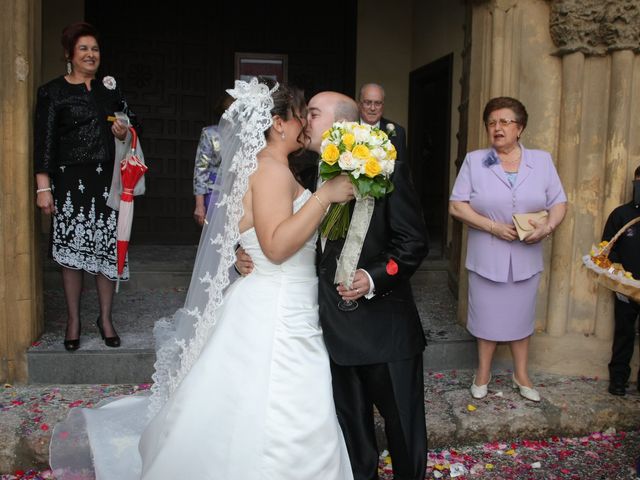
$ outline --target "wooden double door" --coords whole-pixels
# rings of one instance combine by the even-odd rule
[[[330,9],[318,9],[316,16],[306,17],[297,2],[243,2],[188,0],[166,4],[146,0],[124,1],[85,0],[86,20],[99,29],[102,55],[100,74],[115,77],[142,124],[141,141],[148,167],[146,196],[135,199],[135,215],[131,242],[153,244],[190,244],[198,242],[200,231],[193,219],[193,165],[201,129],[213,122],[213,106],[224,90],[233,86],[235,52],[287,54],[289,82],[304,89],[307,98],[321,90],[336,90],[353,96],[355,90],[356,0],[343,1],[340,15],[334,15]]]

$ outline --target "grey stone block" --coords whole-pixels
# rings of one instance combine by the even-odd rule
[[[29,372],[29,384],[127,384],[146,383],[151,382],[151,376],[154,372],[155,352],[151,349],[144,349],[128,350],[120,348],[117,352],[109,352],[93,350],[78,350],[74,352],[58,351],[29,351],[27,355]]]

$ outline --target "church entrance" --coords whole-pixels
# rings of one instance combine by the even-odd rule
[[[448,176],[451,138],[451,118],[453,53],[410,72],[409,130],[409,151],[412,174],[420,201],[430,239],[430,256],[441,257],[445,255],[445,244],[447,235],[448,201],[449,180]]]
[[[287,56],[289,82],[305,89],[307,98],[322,90],[334,90],[353,95],[355,88],[355,67],[357,6],[355,0],[344,1],[339,16],[327,9],[318,9],[313,16],[308,16],[299,8],[291,8],[289,3],[260,2],[251,5],[252,15],[247,15],[246,6],[218,0],[193,0],[163,5],[147,0],[134,1],[114,0],[109,2],[86,0],[85,19],[96,26],[101,34],[102,61],[101,74],[115,76],[142,124],[141,141],[148,167],[146,195],[136,200],[132,237],[133,244],[193,244],[199,241],[200,231],[193,219],[193,170],[195,154],[202,127],[212,124],[214,103],[224,90],[233,86],[235,53],[282,54]]]

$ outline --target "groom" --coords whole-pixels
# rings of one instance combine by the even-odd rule
[[[403,158],[398,158],[392,179],[395,189],[393,193],[376,201],[373,214],[352,286],[348,289],[334,284],[336,266],[344,241],[319,239],[317,256],[320,320],[331,363],[334,401],[347,446],[355,480],[377,480],[378,459],[373,414],[374,404],[385,421],[385,430],[393,466],[395,480],[423,480],[427,455],[422,354],[425,344],[422,327],[408,281],[428,252],[427,237],[422,214]],[[359,115],[355,100],[335,92],[322,92],[311,98],[308,105],[307,132],[310,137],[309,149],[319,153],[322,133],[330,128],[335,121],[358,121]],[[350,312],[341,311],[337,306],[341,298],[358,301],[358,308]],[[315,190],[317,179],[317,165],[304,182],[309,189]],[[243,273],[250,271],[239,261],[238,268]]]
[[[393,193],[377,200],[351,289],[333,285],[336,264],[345,240],[325,241],[317,256],[320,318],[326,345],[331,358],[334,399],[340,423],[345,436],[355,480],[377,480],[378,452],[374,433],[373,404],[377,407],[385,422],[385,430],[396,480],[423,480],[427,453],[424,401],[422,354],[425,345],[423,331],[412,294],[409,280],[427,253],[427,235],[419,205],[404,158],[398,158],[392,179],[395,188]],[[311,139],[309,149],[319,153],[323,133],[336,121],[359,121],[358,105],[347,96],[333,92],[322,92],[313,97],[308,104],[307,132]],[[357,300],[359,305],[355,311],[345,312],[336,307],[340,299]]]

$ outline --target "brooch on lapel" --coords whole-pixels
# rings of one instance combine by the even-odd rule
[[[111,76],[105,76],[103,79],[103,84],[106,88],[110,90],[114,90],[116,87],[116,80]]]
[[[499,159],[496,154],[495,151],[491,150],[483,160],[483,165],[488,168],[499,163]]]
[[[386,266],[386,271],[388,275],[392,276],[397,274],[398,272],[398,266],[396,262],[392,259],[389,259],[389,260]]]

